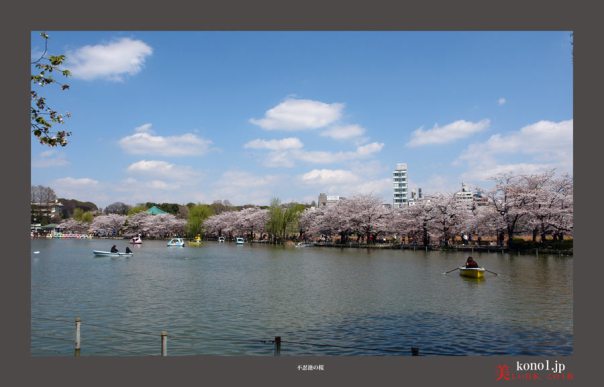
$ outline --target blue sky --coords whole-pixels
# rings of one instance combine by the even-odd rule
[[[119,200],[131,205],[142,202],[208,203],[225,199],[234,204],[268,204],[272,197],[303,202],[315,201],[320,192],[345,196],[368,192],[382,197],[385,203],[392,201],[391,173],[397,163],[407,163],[411,189],[421,187],[424,193],[455,192],[463,182],[488,189],[492,184],[488,177],[506,171],[533,173],[553,168],[560,173],[572,173],[573,87],[570,33],[562,31],[524,32],[191,32],[48,31],[50,54],[67,54],[67,66],[72,72],[69,91],[43,90],[53,108],[73,114],[64,127],[73,132],[68,147],[52,150],[31,139],[31,183],[53,187],[58,196],[93,202],[102,207]],[[36,31],[32,35],[32,58],[44,48]]]

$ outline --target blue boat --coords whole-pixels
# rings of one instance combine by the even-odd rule
[[[167,244],[168,247],[184,247],[185,245],[185,243],[183,239],[181,238],[172,238]]]

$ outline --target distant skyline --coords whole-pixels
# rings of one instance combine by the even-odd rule
[[[64,128],[73,132],[65,148],[46,148],[31,138],[31,184],[51,186],[59,197],[95,202],[100,208],[117,201],[133,205],[140,202],[210,203],[216,200],[228,200],[234,204],[269,204],[271,197],[302,202],[316,201],[320,192],[348,197],[358,193],[372,193],[392,203],[392,173],[397,163],[407,163],[410,189],[421,187],[424,194],[459,191],[461,183],[488,188],[493,184],[487,178],[501,172],[535,173],[555,168],[558,173],[573,173],[573,69],[570,31],[523,32],[223,32],[49,31],[49,54],[65,54],[73,76],[65,81],[72,86],[65,93],[49,87],[41,90],[55,109],[72,113]],[[37,32],[31,34],[32,58],[41,53],[44,45]]]

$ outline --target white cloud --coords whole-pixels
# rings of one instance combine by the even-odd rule
[[[141,160],[130,165],[127,169],[128,172],[141,173],[146,173],[153,172],[161,174],[171,174],[174,170],[174,164],[169,163],[164,161],[153,161]]]
[[[409,189],[417,192],[418,188],[422,188],[422,195],[430,195],[440,193],[458,192],[461,187],[461,182],[459,181],[457,176],[451,175],[442,175],[434,174],[423,180],[409,180]],[[464,177],[465,179],[470,177]]]
[[[416,130],[412,133],[411,139],[407,144],[408,146],[413,147],[435,144],[443,144],[455,141],[472,135],[488,128],[490,124],[490,122],[487,118],[478,122],[473,122],[462,120],[456,121],[441,127],[437,125],[432,129],[428,130],[424,130],[420,128]]]
[[[366,156],[379,152],[383,148],[384,144],[375,142],[373,143],[372,143],[357,147],[356,154],[360,156]]]
[[[303,151],[301,150],[292,152],[291,156],[296,159],[310,163],[326,164],[347,161],[368,157],[375,153],[380,152],[384,145],[383,143],[372,143],[357,147],[355,151],[341,152],[311,151]]]
[[[96,186],[100,183],[98,181],[90,178],[78,178],[66,177],[64,178],[60,178],[55,180],[55,184],[60,186],[64,188],[67,187],[75,188],[78,187],[91,187]]]
[[[306,173],[301,176],[302,181],[306,184],[328,184],[349,183],[358,181],[358,177],[351,172],[352,171],[342,170],[319,169],[315,169]]]
[[[301,161],[316,164],[327,164],[368,158],[375,153],[379,153],[385,144],[376,142],[359,146],[353,151],[330,152],[326,151],[309,151],[302,149],[303,143],[296,138],[288,138],[281,140],[264,140],[256,139],[244,145],[245,148],[260,149],[265,149],[272,150],[267,155],[263,162],[264,166],[271,167],[293,167],[296,161]]]
[[[263,163],[264,166],[271,167],[284,167],[289,168],[295,166],[295,159],[292,152],[284,151],[277,151],[273,152],[270,152],[266,157]]]
[[[150,179],[146,179],[147,176],[138,176],[134,177],[127,177],[107,188],[111,190],[111,202],[120,201],[132,205],[139,203],[149,202],[156,202],[185,203],[191,200],[191,192],[195,189],[190,185],[186,186],[183,182],[167,181],[160,178]]]
[[[65,177],[54,180],[51,185],[55,191],[58,197],[62,197],[70,199],[74,198],[75,199],[91,201],[106,200],[107,197],[102,189],[102,184],[97,180],[90,178],[81,178]]]
[[[165,156],[186,156],[203,155],[209,151],[212,141],[204,139],[192,133],[188,133],[177,136],[165,136],[153,135],[150,129],[152,124],[146,124],[135,128],[136,133],[125,137],[119,140],[119,144],[125,152],[132,154],[141,154]]]
[[[166,190],[175,189],[179,188],[164,181],[155,179],[148,182],[149,189],[150,188],[155,189]]]
[[[320,134],[321,136],[328,137],[338,140],[345,140],[361,136],[365,133],[365,129],[358,125],[347,125],[345,126],[338,126],[332,127],[326,130]]]
[[[372,194],[383,198],[384,202],[388,202],[391,195],[392,184],[389,178],[376,179],[372,180],[362,173],[350,170],[338,169],[314,169],[297,177],[301,183],[306,186],[311,186],[318,192],[324,192],[336,195],[347,196],[351,196],[357,194]]]
[[[475,180],[486,181],[495,176],[508,173],[519,174],[519,173],[528,175],[535,174],[549,170],[554,166],[547,164],[518,163],[516,164],[503,164],[488,166],[478,169],[473,169],[461,175],[463,180]]]
[[[328,104],[323,102],[304,99],[293,99],[289,98],[267,111],[263,119],[250,119],[250,122],[266,130],[279,130],[290,131],[315,129],[327,126],[338,120],[341,116],[345,104],[337,103]]]
[[[139,126],[134,129],[135,132],[138,133],[153,133],[152,129],[151,131],[152,124],[150,123],[146,123],[144,124]]]
[[[103,79],[114,81],[123,81],[125,75],[135,75],[141,71],[146,59],[153,51],[151,47],[142,41],[128,38],[122,38],[106,44],[88,45],[80,48],[74,51],[67,52],[66,56],[67,58],[66,66],[72,73],[73,77],[86,80]]]
[[[499,98],[497,102],[499,106],[501,106],[505,104],[506,104],[507,101],[506,98],[500,97],[502,98]]]
[[[279,176],[271,175],[260,176],[241,171],[231,170],[225,172],[216,182],[213,186],[212,192],[207,196],[215,200],[228,200],[234,204],[269,204],[281,179]]]
[[[392,203],[392,181],[388,178],[384,178],[382,179],[378,179],[365,181],[359,184],[354,185],[346,188],[347,192],[351,192],[347,195],[360,194],[370,194],[382,197],[385,203]]]
[[[69,164],[68,160],[67,160],[65,155],[54,150],[49,150],[40,153],[36,158],[32,160],[31,166],[34,168],[47,168],[64,166]]]
[[[303,147],[303,143],[297,138],[292,137],[279,140],[268,140],[256,139],[249,142],[244,145],[244,148],[257,149],[267,149],[277,151],[281,150],[294,149],[299,149]]]
[[[495,134],[486,141],[469,145],[456,160],[456,164],[467,163],[469,169],[464,176],[484,179],[499,173],[512,171],[524,173],[533,173],[554,168],[567,172],[572,172],[573,160],[573,119],[559,122],[545,121],[540,121],[522,128],[518,131],[502,134]]]
[[[194,178],[199,175],[189,166],[177,165],[163,161],[151,160],[142,160],[132,164],[127,168],[127,172],[139,176],[161,177],[167,179],[175,181],[181,181]]]
[[[117,184],[110,187],[113,191],[113,199],[132,204],[149,201],[185,203],[200,198],[199,192],[204,189],[203,184],[204,173],[186,165],[179,165],[164,161],[156,160],[140,160],[129,165],[125,171],[127,175]]]

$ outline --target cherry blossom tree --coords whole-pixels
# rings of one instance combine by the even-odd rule
[[[212,235],[216,237],[225,236],[232,238],[235,231],[234,225],[237,220],[237,215],[235,211],[225,211],[215,215],[211,216],[204,221],[203,224],[207,234]]]
[[[426,199],[419,201],[414,205],[403,209],[403,218],[406,219],[406,230],[410,240],[414,243],[420,244],[427,246],[431,244],[431,239],[435,237],[432,227],[433,222],[436,217],[436,213],[431,199],[427,198]]]
[[[556,177],[552,172],[539,175],[528,176],[525,178],[527,186],[532,189],[530,193],[532,196],[532,204],[529,210],[529,226],[532,230],[534,243],[538,234],[542,242],[546,240],[547,235],[551,235],[556,239],[561,239],[561,235],[572,231],[573,215],[573,182],[571,177],[567,175]]]
[[[449,242],[454,236],[459,234],[464,230],[465,220],[469,215],[470,210],[465,203],[459,202],[454,194],[435,194],[431,199],[432,216],[428,226],[434,235],[436,235],[443,246],[449,246]]]
[[[309,237],[319,237],[321,236],[326,237],[328,232],[323,222],[324,212],[322,208],[315,207],[311,207],[306,209],[301,213],[299,221],[299,226],[302,234],[305,240]]]
[[[108,215],[103,215],[95,217],[90,226],[90,231],[95,234],[101,236],[116,236],[120,235],[121,230],[125,223],[127,217],[124,215],[110,214]]]
[[[340,200],[334,205],[326,207],[322,216],[320,223],[324,235],[329,235],[340,234],[340,243],[347,243],[349,238],[353,231],[352,225],[350,221],[350,214],[348,213],[349,207],[344,204],[345,200]]]
[[[60,228],[64,230],[68,233],[72,233],[83,234],[88,233],[90,225],[90,223],[85,222],[72,219],[67,219],[60,224]]]
[[[144,235],[153,238],[167,238],[177,236],[184,236],[187,222],[185,219],[178,219],[175,215],[169,214],[163,214],[153,215],[149,214],[150,216],[144,218],[142,225],[144,230]]]
[[[359,241],[365,238],[366,243],[370,243],[371,237],[375,241],[376,237],[387,230],[387,219],[390,213],[383,205],[381,199],[372,195],[356,195],[351,198],[341,201],[341,206],[344,209],[343,214],[347,215],[351,230],[359,236]]]
[[[487,193],[490,203],[501,216],[504,223],[508,239],[507,244],[508,247],[513,246],[513,237],[522,230],[521,227],[528,217],[530,209],[534,202],[534,188],[527,185],[527,181],[525,177],[521,175],[513,175],[508,173],[494,177],[495,187]],[[503,245],[502,232],[498,232],[498,242]]]

